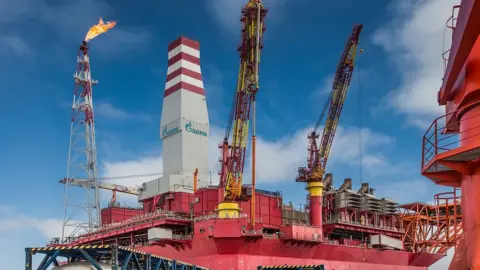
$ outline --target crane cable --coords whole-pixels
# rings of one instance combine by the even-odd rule
[[[359,97],[358,99],[359,105],[358,103],[359,111],[358,113],[359,117],[359,150],[360,170],[360,182],[362,185],[363,181],[363,155],[362,146],[363,148],[362,139],[362,128],[363,130],[362,123],[362,101],[361,96],[362,98],[361,87],[361,75],[360,68],[357,68],[358,84],[358,93]]]
[[[133,178],[146,177],[159,175],[163,175],[163,173],[151,173],[147,174],[141,174],[129,175],[121,176],[103,177],[99,177],[98,180],[100,181],[104,181],[115,180],[122,179]]]
[[[336,88],[332,88],[330,91],[329,97],[327,99],[324,105],[321,113],[319,119],[318,119],[316,124],[313,130],[314,133],[316,133],[322,123],[325,116],[326,111],[329,106],[330,103],[333,97],[334,89]]]

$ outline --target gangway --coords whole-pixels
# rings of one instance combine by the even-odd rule
[[[176,270],[208,270],[207,268],[201,267],[183,262],[147,253],[130,248],[114,245],[82,245],[78,246],[61,246],[51,247],[25,248],[26,255],[25,270],[33,270],[32,261],[33,254],[44,254],[45,256],[36,270],[47,270],[51,265],[58,266],[62,264],[57,261],[57,257],[63,257],[67,259],[67,263],[72,263],[84,261],[89,263],[97,270],[105,270],[105,264],[109,265],[107,269],[118,270],[157,270],[161,269]]]

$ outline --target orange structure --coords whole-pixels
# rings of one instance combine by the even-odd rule
[[[462,189],[463,237],[457,242],[455,254],[449,269],[480,269],[480,227],[476,224],[480,224],[480,174],[480,56],[480,0],[461,0],[461,6],[454,6],[452,16],[447,22],[447,26],[452,29],[452,46],[444,55],[448,54],[448,58],[442,85],[438,93],[438,104],[446,106],[446,115],[436,119],[426,133],[423,139],[422,168],[422,174],[440,185],[458,187]]]
[[[401,205],[400,208],[403,209],[401,216],[402,226],[404,233],[402,239],[405,249],[414,252],[444,253],[449,249],[454,246],[459,237],[462,233],[462,220],[459,190],[455,188],[452,192],[446,192],[435,195],[435,205],[418,202]]]

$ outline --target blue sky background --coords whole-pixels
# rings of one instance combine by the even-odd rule
[[[167,63],[167,44],[182,34],[201,42],[201,64],[211,123],[210,165],[214,174],[218,152],[215,146],[222,138],[235,85],[239,60],[236,50],[240,37],[238,19],[243,1],[224,0],[198,1],[148,1],[140,6],[128,1],[83,1],[5,0],[0,2],[0,63],[2,107],[0,116],[2,149],[0,177],[4,191],[0,199],[0,243],[10,243],[0,246],[0,263],[21,269],[24,247],[44,245],[46,240],[59,234],[63,210],[63,187],[57,181],[65,176],[69,136],[70,116],[76,53],[79,45],[89,27],[97,22],[99,17],[119,21],[114,29],[92,41],[90,53],[93,77],[100,81],[94,91],[98,156],[101,176],[111,176],[161,172],[161,142],[159,138],[159,125]],[[359,56],[356,69],[344,108],[328,169],[334,173],[335,185],[340,185],[344,177],[352,177],[355,189],[363,181],[378,189],[376,194],[404,201],[431,201],[433,194],[442,190],[420,175],[421,137],[432,120],[444,112],[436,103],[436,92],[441,83],[444,24],[458,0],[394,1],[375,0],[365,1],[265,0],[265,5],[269,8],[260,73],[261,89],[257,97],[258,149],[259,163],[258,180],[260,188],[282,190],[286,200],[303,204],[305,196],[303,186],[294,182],[297,167],[306,164],[307,131],[315,124],[331,86],[331,79],[353,23],[364,23],[360,44],[365,52]],[[116,183],[134,185],[147,179],[126,179]],[[361,126],[362,142],[358,139]],[[249,164],[246,171],[248,183]]]

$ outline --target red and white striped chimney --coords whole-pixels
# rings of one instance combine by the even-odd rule
[[[187,187],[182,192],[191,192],[188,186],[193,187],[193,174],[198,167],[199,188],[208,182],[208,146],[209,124],[208,113],[200,65],[200,43],[184,37],[180,37],[168,45],[168,66],[162,111],[161,121],[160,136],[163,141],[163,178],[159,186],[159,192],[178,191],[179,187]]]
[[[166,97],[181,89],[202,95],[205,95],[203,86],[202,77],[200,66],[200,46],[199,42],[183,37],[182,36],[168,45],[168,67],[164,97]]]

